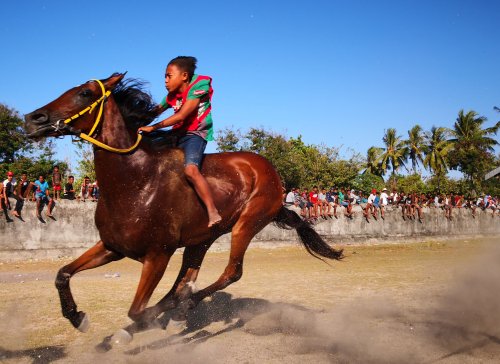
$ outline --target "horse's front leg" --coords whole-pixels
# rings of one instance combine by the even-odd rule
[[[131,341],[134,333],[141,331],[146,330],[155,324],[155,320],[158,315],[162,313],[161,308],[157,305],[148,308],[146,307],[152,294],[163,276],[169,261],[175,249],[167,251],[156,251],[148,253],[143,262],[143,267],[139,284],[132,304],[129,310],[128,316],[135,322],[124,328],[117,331],[111,338],[112,343],[119,344],[125,344]]]
[[[60,269],[56,278],[55,284],[58,291],[61,303],[62,313],[65,318],[69,319],[73,326],[83,332],[87,331],[89,325],[87,315],[81,311],[77,311],[77,306],[72,295],[70,288],[70,278],[75,274],[81,271],[98,267],[123,258],[124,257],[105,248],[103,242],[99,242],[74,261]]]

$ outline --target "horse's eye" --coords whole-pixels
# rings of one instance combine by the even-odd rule
[[[91,95],[92,97],[92,93],[89,89],[86,89],[82,90],[79,94],[79,96],[86,98],[90,97]]]

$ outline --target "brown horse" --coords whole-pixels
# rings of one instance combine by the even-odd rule
[[[93,80],[69,90],[50,103],[25,116],[25,127],[30,137],[77,135],[96,144],[94,148],[95,166],[101,193],[96,209],[95,222],[100,234],[100,241],[81,256],[59,270],[55,283],[59,293],[63,315],[77,328],[84,332],[88,327],[87,314],[78,310],[70,289],[70,278],[76,273],[128,257],[143,263],[142,275],[128,315],[135,322],[126,329],[130,334],[151,326],[162,313],[177,307],[176,319],[185,320],[189,309],[208,296],[241,278],[245,251],[253,237],[270,222],[275,222],[281,227],[295,228],[305,249],[314,256],[340,260],[343,251],[337,251],[324,242],[316,232],[294,212],[282,207],[282,181],[268,160],[256,154],[243,152],[210,154],[204,158],[202,170],[213,192],[215,203],[223,218],[223,222],[211,228],[207,227],[208,218],[206,210],[183,174],[183,153],[179,148],[165,147],[164,141],[149,138],[142,140],[136,133],[138,126],[149,124],[155,117],[155,105],[149,94],[143,91],[140,83],[133,80],[123,81],[124,74],[114,74],[105,80]],[[194,292],[192,288],[207,250],[218,237],[228,232],[232,233],[228,265],[218,280],[204,289]],[[173,253],[184,246],[182,267],[172,288],[156,305],[147,308],[147,303],[160,280]]]

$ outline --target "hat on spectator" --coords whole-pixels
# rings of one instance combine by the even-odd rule
[[[13,172],[9,171],[8,173],[7,171],[7,176],[14,176]]]
[[[387,188],[383,188],[382,191],[382,192],[387,191]]]
[[[377,192],[376,189],[372,189],[371,193],[372,191],[372,194],[375,194]]]

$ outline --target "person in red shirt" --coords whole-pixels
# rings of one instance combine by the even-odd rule
[[[314,186],[312,190],[309,194],[309,199],[312,205],[312,214],[311,218],[317,219],[318,217],[319,200],[318,197],[318,187],[316,186]]]

